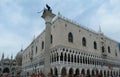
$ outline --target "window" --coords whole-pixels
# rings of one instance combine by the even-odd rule
[[[51,45],[53,41],[53,39],[52,34],[51,36]]]
[[[77,57],[77,63],[79,63],[79,54]]]
[[[31,52],[31,57],[33,54],[33,47],[32,45]]]
[[[71,32],[68,34],[68,41],[72,43],[73,43],[73,36]]]
[[[37,45],[36,47],[36,54],[37,52]]]
[[[102,53],[106,52],[105,51],[104,46],[102,46]]]
[[[95,40],[94,43],[94,49],[97,49],[97,44]]]
[[[70,62],[70,54],[68,54],[68,62]]]
[[[71,62],[73,62],[73,53],[71,56]]]
[[[53,61],[53,53],[52,55],[52,63]]]
[[[67,27],[67,24],[65,24],[65,27]]]
[[[111,53],[110,48],[108,45],[108,52]]]
[[[42,49],[44,49],[44,41],[42,41]]]
[[[54,62],[56,61],[56,54],[54,53],[53,63]]]
[[[83,37],[82,42],[83,46],[86,46],[86,39],[87,38]]]
[[[76,64],[76,54],[74,57],[74,61]]]
[[[117,56],[117,52],[115,52],[115,56]]]
[[[65,53],[64,57],[64,61],[67,61],[67,54]]]
[[[60,61],[63,61],[63,53],[61,53],[60,57]]]
[[[59,59],[58,53],[57,52],[57,62]]]

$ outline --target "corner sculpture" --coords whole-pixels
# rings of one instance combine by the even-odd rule
[[[51,7],[47,4],[46,3],[46,7],[48,11],[51,11]]]

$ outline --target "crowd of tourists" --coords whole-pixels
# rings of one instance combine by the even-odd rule
[[[45,75],[41,72],[38,74],[34,74],[34,73],[30,75],[28,72],[25,76],[24,74],[24,76],[19,74],[18,72],[15,76],[8,74],[10,73],[4,73],[0,75],[0,77],[46,77],[46,75]],[[62,75],[59,77],[104,77],[101,75],[98,74],[93,76],[89,75],[86,75],[82,74],[78,75],[74,74],[75,75]],[[49,72],[47,75],[47,77],[58,77],[58,76],[50,74]],[[120,76],[104,76],[105,77],[120,77]]]

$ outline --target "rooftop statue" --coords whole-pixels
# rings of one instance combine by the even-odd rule
[[[51,7],[47,4],[46,3],[46,7],[48,11],[51,11]]]

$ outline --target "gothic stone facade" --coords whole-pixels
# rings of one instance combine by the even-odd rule
[[[38,73],[41,69],[41,71],[45,72],[45,67],[46,69],[45,62],[46,64],[45,59],[47,59],[46,61],[50,62],[48,67],[46,67],[50,69],[51,74],[59,76],[63,75],[74,74],[87,74],[91,75],[100,74],[104,77],[106,75],[119,75],[120,73],[120,52],[118,44],[118,42],[111,39],[105,36],[101,31],[97,32],[95,32],[91,30],[73,22],[72,21],[67,19],[59,14],[58,14],[50,21],[49,22],[49,28],[47,22],[46,23],[46,27],[50,29],[45,29],[38,37],[34,39],[30,45],[24,50],[23,55],[22,67],[25,74],[27,72],[32,73],[30,72]],[[44,46],[49,42],[50,43],[49,48],[50,49],[46,51],[49,53],[46,57],[45,55],[46,49],[48,47]],[[48,14],[44,14],[48,17],[49,20],[49,16],[46,15]],[[46,38],[50,36],[50,38],[46,39]],[[46,20],[44,15],[45,22],[47,19]]]
[[[4,58],[4,54],[2,54],[2,57],[0,61],[0,75],[2,75],[4,73],[8,73],[12,76],[14,76],[21,73],[22,59],[22,49],[19,53],[18,51],[18,54],[17,54],[15,59],[12,59],[12,55],[10,60],[10,58]]]
[[[15,75],[17,73],[16,68],[17,70],[17,65],[15,60],[7,58],[2,58],[0,62],[0,75],[4,73],[8,73],[12,75]]]

